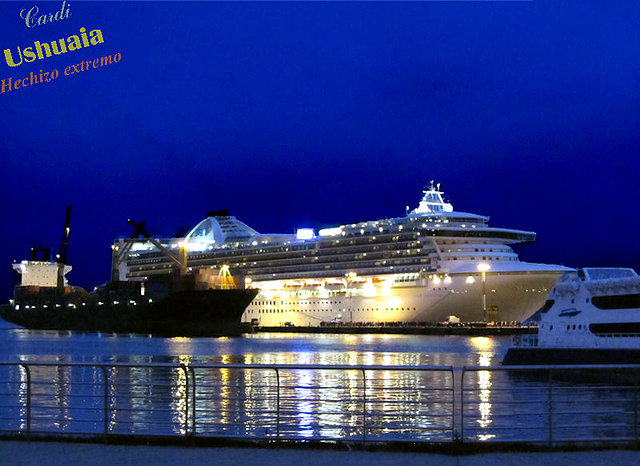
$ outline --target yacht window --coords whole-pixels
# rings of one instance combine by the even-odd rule
[[[591,303],[600,309],[612,310],[610,309],[633,309],[640,308],[640,294],[628,294],[624,295],[620,295],[598,296],[594,297]]]
[[[640,322],[622,322],[618,323],[608,323],[590,324],[589,329],[590,327],[591,332],[597,335],[602,334],[623,334],[627,335],[640,333]]]

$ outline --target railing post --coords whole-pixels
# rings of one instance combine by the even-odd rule
[[[366,393],[367,389],[366,378],[366,371],[363,367],[362,371],[363,377],[363,404],[362,408],[363,424],[363,443],[366,442],[367,422],[366,424],[367,408],[366,401],[367,403]]]
[[[31,377],[30,370],[28,365],[20,362],[19,366],[25,370],[26,375],[27,389],[26,412],[27,419],[26,420],[26,426],[27,436],[30,437],[31,425]]]
[[[634,423],[633,427],[634,439],[637,444],[638,440],[638,373],[639,372],[635,371],[636,374],[634,378]]]
[[[109,390],[108,377],[106,369],[104,365],[99,366],[103,375],[103,429],[104,441],[107,442],[108,428],[108,419],[109,411],[108,404]]]
[[[456,406],[455,401],[455,379],[453,367],[450,367],[452,386],[452,390],[451,394],[452,398],[452,408],[451,425],[452,437],[452,441],[455,441],[455,410]]]
[[[547,399],[548,421],[548,441],[550,447],[553,443],[553,409],[552,402],[553,404],[552,391],[552,369],[548,369],[548,388]]]
[[[275,367],[277,386],[276,410],[276,437],[278,445],[280,441],[280,376],[278,367]]]
[[[466,367],[463,367],[461,372],[460,395],[460,441],[463,442],[464,440],[464,379],[465,371]],[[455,392],[454,397],[455,399]],[[454,413],[455,416],[455,410]]]

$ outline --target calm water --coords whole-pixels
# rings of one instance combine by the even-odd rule
[[[207,363],[302,364],[428,365],[460,366],[469,365],[499,365],[510,343],[510,337],[472,337],[450,336],[293,334],[289,333],[262,333],[235,338],[152,338],[136,335],[103,335],[95,333],[85,333],[27,330],[0,320],[0,361],[17,361],[112,362],[177,362],[188,358],[191,362]]]
[[[638,434],[638,388],[610,378],[585,381],[555,376],[550,389],[547,373],[516,374],[489,370],[501,361],[510,344],[510,337],[489,337],[264,333],[235,338],[152,338],[143,336],[25,330],[0,320],[0,361],[111,363],[182,363],[192,369],[112,366],[104,371],[97,367],[65,367],[35,366],[31,368],[31,411],[27,416],[25,372],[16,367],[0,367],[0,431],[25,431],[28,417],[32,431],[66,433],[142,433],[179,435],[191,432],[209,436],[361,439],[364,433],[368,439],[393,440],[450,441],[454,435],[468,441],[547,440],[550,433],[555,440],[613,438],[626,440]],[[289,369],[283,370],[197,367],[207,363],[417,366],[453,366],[459,369],[433,372],[386,370],[377,371]],[[480,366],[488,368],[466,372],[462,385],[462,366]]]

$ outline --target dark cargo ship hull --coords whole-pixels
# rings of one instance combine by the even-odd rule
[[[62,330],[152,334],[158,336],[180,336],[199,337],[232,336],[242,334],[241,317],[245,309],[256,295],[258,290],[234,289],[226,290],[189,290],[172,292],[167,296],[156,301],[133,305],[127,302],[109,303],[100,304],[96,302],[79,303],[73,308],[63,305],[59,307],[53,305],[46,308],[16,310],[11,305],[3,306],[0,316],[5,320],[30,329]]]

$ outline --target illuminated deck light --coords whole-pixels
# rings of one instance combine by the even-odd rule
[[[483,262],[477,265],[477,270],[481,272],[487,272],[492,267],[488,264]]]

